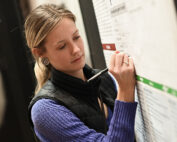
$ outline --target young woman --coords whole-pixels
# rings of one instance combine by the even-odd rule
[[[135,78],[134,61],[125,54],[116,52],[112,55],[109,70],[114,79],[107,73],[88,83],[87,80],[98,72],[85,64],[84,44],[75,23],[75,16],[70,11],[52,4],[47,5],[42,5],[33,10],[27,18],[25,24],[25,31],[27,43],[33,54],[36,60],[35,69],[34,67],[37,80],[37,85],[35,95],[29,106],[29,113],[33,128],[38,138],[43,142],[55,142],[59,141],[64,142],[91,142],[95,141],[100,142],[130,142],[134,141],[134,124],[136,108],[137,104],[134,100]],[[115,80],[119,83],[118,88],[115,87]]]

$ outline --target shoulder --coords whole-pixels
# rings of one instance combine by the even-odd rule
[[[62,112],[71,113],[70,110],[69,110],[65,107],[59,104],[55,101],[50,99],[41,99],[37,101],[32,107],[31,112],[32,120],[33,120],[37,117],[47,117],[45,116],[49,117],[51,115],[56,111],[57,112]]]
[[[46,133],[47,135],[50,128],[51,132],[58,129],[62,128],[63,123],[67,124],[66,121],[69,121],[70,118],[75,117],[75,116],[70,110],[63,106],[59,104],[55,101],[50,99],[40,99],[32,106],[31,111],[31,118],[34,125],[34,128],[39,132],[46,135]]]
[[[63,106],[57,103],[56,101],[48,99],[40,99],[32,106],[31,113],[31,118],[34,125],[34,129],[36,133],[39,138],[46,139],[46,138],[50,141],[56,141],[60,139],[64,138],[71,133],[71,129],[68,128],[72,127],[76,122],[80,122],[80,121],[70,110]],[[66,129],[65,130],[65,131],[62,130]]]
[[[47,109],[45,108],[49,109],[53,106],[58,105],[56,106],[60,106],[61,105],[57,104],[57,102],[53,100],[44,98],[42,99],[37,100],[39,101],[35,101],[37,102],[33,105],[32,110],[39,109]]]
[[[54,125],[52,124],[56,122],[55,121],[62,121],[62,119],[66,119],[64,118],[70,116],[74,115],[70,110],[63,106],[59,104],[55,101],[50,99],[40,99],[32,106],[31,111],[31,118],[34,125],[34,127],[49,127],[44,125],[44,124],[48,124],[52,126],[51,127]],[[49,120],[53,120],[53,121],[49,121]]]

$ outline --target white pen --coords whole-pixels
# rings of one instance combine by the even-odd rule
[[[93,80],[98,77],[104,73],[108,71],[108,68],[106,68],[102,70],[89,79],[86,81],[89,82]]]

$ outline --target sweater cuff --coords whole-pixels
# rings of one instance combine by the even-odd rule
[[[119,123],[120,123],[124,122],[129,124],[134,125],[135,118],[137,105],[137,102],[125,102],[117,100],[116,99],[115,104],[114,111],[115,115],[113,119],[115,119],[119,118],[118,121],[119,119]],[[116,110],[116,114],[115,112]]]

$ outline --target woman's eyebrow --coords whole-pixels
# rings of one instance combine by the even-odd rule
[[[56,43],[59,44],[65,41],[63,40],[59,41]]]
[[[56,45],[57,45],[65,41],[66,40],[60,40],[62,41],[58,41]],[[79,30],[77,29],[73,34],[73,35],[77,33],[78,33]]]
[[[77,33],[79,30],[77,29],[73,34],[73,35]]]

